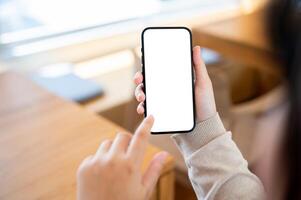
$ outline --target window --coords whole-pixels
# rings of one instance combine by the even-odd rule
[[[196,13],[207,13],[212,10],[223,9],[238,7],[241,0],[0,0],[0,58],[5,60],[34,54],[95,40],[99,40],[108,36],[117,35],[130,32],[139,31],[146,26],[167,24],[166,20],[173,19],[181,19],[189,14]],[[78,55],[62,59],[62,52],[52,56],[58,60],[69,61],[74,61],[73,57],[79,59]],[[84,52],[80,54],[84,59],[84,53],[89,52],[80,47]],[[92,57],[91,48],[89,50],[90,54],[85,57]],[[47,62],[44,58],[43,62]]]
[[[134,0],[50,0],[0,0],[0,30],[1,38],[0,42],[4,44],[23,41],[52,36],[78,31],[128,20],[150,16],[162,12],[168,12],[180,10],[190,9],[196,6],[207,6],[211,4],[217,4],[221,0]]]
[[[102,25],[109,24],[149,15],[158,11],[159,5],[157,0],[105,0],[51,0],[2,0],[0,3],[0,11],[1,15],[0,19],[1,31],[1,43],[8,43],[56,35],[91,28]]]

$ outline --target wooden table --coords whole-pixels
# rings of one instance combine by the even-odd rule
[[[194,43],[204,47],[207,47],[215,50],[225,56],[241,63],[268,70],[273,73],[277,71],[280,62],[277,58],[272,48],[266,33],[265,24],[265,11],[262,9],[249,14],[244,15],[230,19],[203,26],[193,29],[194,39]]]
[[[103,139],[113,137],[117,131],[127,131],[100,116],[85,110],[79,106],[71,102],[66,101],[42,89],[21,75],[11,72],[6,72],[0,75],[0,90],[1,94],[0,107],[0,199],[20,199],[24,200],[29,199],[76,199],[76,170],[80,163],[85,157],[94,153]],[[165,165],[153,196],[153,199],[173,199],[173,194],[174,173],[173,170],[173,159],[169,157]],[[143,166],[144,170],[151,158],[159,149],[149,145],[147,151]]]
[[[107,72],[99,74],[98,76],[93,77],[93,81],[102,85],[105,93],[102,96],[94,98],[85,102],[81,103],[81,106],[88,110],[99,114],[121,126],[128,130],[133,131],[141,121],[141,116],[137,114],[136,110],[137,102],[134,96],[135,85],[133,79],[134,75],[136,71],[137,71],[133,65],[115,69],[113,69]],[[82,67],[87,67],[83,62]],[[95,65],[97,66],[97,62]]]

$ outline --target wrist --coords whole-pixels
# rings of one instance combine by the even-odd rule
[[[221,120],[218,113],[214,113],[216,114],[210,118],[206,120],[196,124],[194,130],[189,133],[185,134],[175,134],[171,136],[175,141],[177,145],[182,153],[186,158],[193,154],[195,152],[202,147],[207,144],[211,141],[225,133],[226,133],[226,129],[225,129]]]
[[[212,110],[209,111],[209,110],[205,112],[197,113],[196,118],[196,123],[199,123],[207,120],[215,116],[217,113],[216,109],[212,109]]]

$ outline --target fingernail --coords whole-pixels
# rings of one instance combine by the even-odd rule
[[[139,101],[143,99],[140,98],[142,98],[142,94],[140,92],[138,95],[138,99]]]
[[[139,108],[138,111],[139,114],[143,114],[144,113],[144,109],[143,108]]]

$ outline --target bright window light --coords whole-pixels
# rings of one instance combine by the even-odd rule
[[[6,44],[29,40],[33,40],[49,36],[56,36],[61,34],[93,28],[100,26],[133,19],[137,19],[158,14],[158,13],[194,9],[197,7],[207,7],[210,5],[216,5],[217,7],[221,5],[233,4],[233,2],[238,2],[241,0],[75,0],[2,0],[0,3],[0,44]]]

